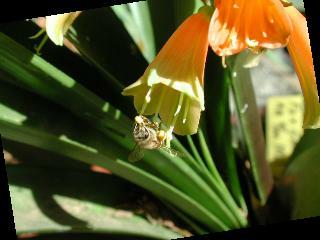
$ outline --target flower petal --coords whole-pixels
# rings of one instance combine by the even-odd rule
[[[202,13],[198,13],[191,16],[186,20],[180,26],[170,38],[161,50],[157,56],[147,69],[144,76],[146,77],[149,85],[161,83],[179,91],[183,92],[192,98],[199,101],[204,109],[204,97],[202,93],[202,88],[204,84],[204,72],[206,57],[208,49],[208,31],[210,20],[211,18]]]
[[[209,34],[209,43],[215,53],[220,56],[229,56],[240,52],[248,47],[252,49],[269,48],[271,49],[285,46],[288,42],[290,34],[292,30],[292,25],[290,19],[286,13],[282,4],[279,0],[220,0],[215,2],[215,11],[211,20]]]
[[[308,31],[307,22],[305,18],[295,7],[291,6],[285,8],[292,21],[293,25],[293,31],[291,35],[290,40],[287,47],[290,55],[292,59],[295,69],[299,79],[304,98],[304,119],[303,128],[320,128],[320,106],[315,74],[309,36]]]
[[[79,11],[75,12],[61,14],[48,16],[46,18],[46,31],[48,36],[56,45],[61,46],[63,45],[63,39],[65,34],[71,25],[77,17],[81,12],[82,11]]]
[[[196,133],[198,128],[201,113],[201,109],[199,104],[200,103],[196,101],[187,97],[185,97],[182,102],[180,112],[175,120],[174,125],[174,133],[181,135],[191,135]],[[180,98],[179,92],[173,89],[169,89],[163,102],[163,106],[167,106],[174,105],[178,106],[179,100],[179,96]],[[174,117],[174,112],[171,111],[177,108],[166,109],[167,108],[163,107],[160,112],[160,116],[162,121],[165,125],[169,124],[173,121],[172,117]]]
[[[204,109],[204,93],[203,89],[204,81],[204,72],[205,64],[208,48],[208,32],[212,11],[211,7],[206,6],[200,9],[197,14],[192,15],[185,20],[172,35],[146,70],[141,78],[123,90],[122,94],[134,96],[134,104],[138,113],[146,115],[159,114],[161,121],[169,130],[181,135],[188,135],[196,133],[199,124],[200,114]]]

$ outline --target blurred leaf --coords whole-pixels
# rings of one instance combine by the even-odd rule
[[[72,27],[68,33],[67,37],[87,60],[101,71],[105,76],[109,84],[115,85],[115,89],[119,94],[122,89],[125,86],[139,78],[143,73],[147,63],[137,46],[121,21],[110,7],[108,7],[82,12],[72,26]],[[122,7],[126,5],[119,5],[118,7]],[[93,26],[100,26],[98,27],[91,27]]]
[[[105,82],[101,86],[107,90],[106,99],[123,111],[125,111],[131,118],[136,113],[129,98],[124,98],[121,94],[124,87],[132,83],[140,77],[143,73],[147,64],[146,60],[121,22],[117,17],[110,7],[109,7],[82,12],[72,26],[69,32],[68,30],[67,38],[81,54],[84,59],[98,70],[104,76]],[[98,27],[91,27],[93,26],[100,26]]]
[[[230,72],[231,84],[241,127],[248,152],[250,163],[250,170],[253,177],[254,184],[258,193],[258,197],[262,204],[266,204],[265,203],[273,187],[273,180],[270,167],[266,161],[265,150],[265,143],[262,125],[256,102],[250,73],[249,69],[243,67],[243,65],[247,56],[247,52],[244,52],[236,56],[233,65],[230,61],[232,68]]]
[[[147,1],[141,1],[139,2],[135,2],[127,4],[117,5],[111,7],[115,13],[123,23],[126,29],[131,36],[142,53],[148,62],[151,62],[155,56],[156,52],[155,51],[155,46],[153,30],[151,23],[150,14]]]
[[[192,14],[197,11],[199,7],[203,5],[201,0],[160,0],[162,1],[154,0],[148,0],[149,7],[154,31],[155,43],[157,52],[158,52],[180,24],[188,17]]]
[[[315,143],[315,144],[304,151],[292,159],[280,183],[280,191],[283,204],[290,209],[291,215],[291,219],[295,219],[312,217],[320,215],[320,208],[319,204],[320,198],[320,193],[319,184],[317,180],[320,174],[320,160],[319,162],[320,150],[319,145]]]
[[[290,159],[290,161],[294,161],[292,160],[296,158],[302,153],[303,153],[310,148],[317,145],[319,146],[320,142],[320,129],[305,129],[303,134],[300,140],[296,145]]]
[[[175,27],[179,25],[176,15],[184,15],[186,8],[189,13],[193,11],[194,0],[188,0],[181,4],[181,0],[173,0],[156,1],[150,0],[152,1],[143,1],[135,3],[118,5],[111,7],[121,21],[132,38],[149,63],[151,62],[164,43],[168,40]],[[179,2],[180,4],[179,9],[174,6]],[[159,11],[161,9],[165,10],[163,12]],[[161,13],[161,15],[157,15]],[[163,13],[165,13],[165,17]]]
[[[154,225],[142,217],[127,209],[122,209],[118,206],[125,205],[134,206],[133,199],[135,188],[130,184],[112,175],[101,174],[70,170],[55,169],[28,167],[20,165],[18,166],[7,166],[7,172],[8,176],[16,229],[18,234],[25,233],[60,233],[64,232],[81,233],[111,233],[116,235],[139,236],[143,236],[147,238],[164,239],[181,237],[182,236],[159,225]]]
[[[49,153],[49,152],[42,149],[31,147],[28,145],[20,143],[3,138],[2,141],[3,149],[8,152],[8,161],[12,160],[14,162],[18,162],[18,164],[23,164],[26,166],[32,166],[52,168],[52,167],[64,169],[85,170],[89,170],[91,166],[87,164],[81,162],[75,161],[73,159],[62,156],[58,154]],[[2,104],[3,98],[0,98],[1,105]],[[1,135],[1,129],[0,132]]]
[[[290,213],[292,219],[311,217],[320,215],[320,209],[317,204],[320,199],[320,192],[318,189],[317,181],[314,180],[318,178],[320,168],[319,161],[319,154],[320,150],[319,146],[320,140],[320,129],[305,129],[302,137],[296,146],[293,153],[286,164],[285,172],[279,182],[279,189],[278,193],[283,205]]]
[[[303,1],[305,0],[291,0],[291,1],[293,4],[299,11],[304,12],[305,12],[304,3]]]
[[[173,5],[175,22],[175,26],[177,27],[187,18],[191,15],[197,12],[198,9],[202,6],[203,6],[203,2],[200,0],[173,0]]]

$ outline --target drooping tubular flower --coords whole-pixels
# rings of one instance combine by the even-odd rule
[[[77,12],[73,12],[55,15],[47,16],[46,19],[46,30],[47,34],[51,41],[52,41],[57,45],[62,47],[63,43],[64,36],[74,21],[78,16],[81,12],[82,11],[75,11]]]
[[[292,25],[289,17],[286,13],[283,4],[280,0],[214,0],[215,10],[210,25],[209,42],[211,47],[216,54],[223,57],[239,53],[245,49],[248,48],[257,52],[261,49],[265,48],[272,49],[286,46],[289,40],[289,37],[292,30]]]
[[[215,10],[211,20],[209,32],[209,43],[214,52],[218,55],[223,57],[233,55],[239,53],[247,48],[259,52],[265,49],[272,49],[287,46],[295,67],[303,93],[305,107],[303,128],[320,128],[320,111],[319,100],[314,70],[312,60],[312,56],[306,20],[303,15],[286,0],[214,0]]]
[[[197,132],[201,111],[205,110],[204,101],[204,70],[208,47],[208,32],[210,20],[212,13],[212,8],[208,6],[203,6],[197,13],[190,16],[182,23],[165,44],[158,54],[145,71],[142,77],[125,89],[122,94],[126,96],[134,96],[134,105],[138,113],[142,115],[159,115],[162,123],[167,127],[169,135],[173,132],[179,135],[190,135]]]
[[[294,7],[290,6],[285,8],[287,13],[291,19],[293,26],[293,30],[287,47],[295,68],[297,74],[299,79],[304,98],[304,119],[303,128],[320,128],[320,106],[315,74],[313,62],[310,42],[306,18]]]

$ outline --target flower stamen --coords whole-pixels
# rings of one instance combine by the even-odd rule
[[[155,111],[155,116],[158,116],[160,111],[160,109],[162,105],[163,99],[168,89],[166,88],[162,88],[160,97],[157,104],[157,107]]]
[[[151,95],[153,86],[151,86],[148,90],[148,91],[145,97],[145,101],[139,114],[142,115],[143,115],[147,107],[148,103],[150,103],[151,99]]]
[[[36,50],[36,54],[39,55],[41,55],[41,52],[40,52],[45,44],[49,38],[48,35],[45,35],[39,44],[40,45],[37,45],[33,48]]]
[[[182,123],[185,124],[187,119],[187,115],[189,111],[190,104],[190,100],[191,99],[187,98],[185,99],[186,103],[185,103],[186,105],[184,109],[183,118]]]
[[[222,60],[222,64],[223,68],[227,68],[226,59],[225,55],[222,55],[221,60]]]
[[[179,97],[179,100],[176,112],[175,111],[173,122],[175,125],[176,119],[177,117],[180,111],[181,111],[183,99],[184,99],[184,93],[181,93]]]
[[[184,98],[184,93],[180,93],[180,94],[176,110],[173,116],[173,118],[168,131],[167,130],[166,147],[170,148],[170,143],[173,138],[172,133],[178,117],[181,110]]]
[[[174,129],[174,126],[171,126],[167,132],[166,130],[166,138],[165,143],[166,141],[165,146],[168,148],[170,148],[171,144],[170,144],[172,139],[173,139],[172,133]]]
[[[44,29],[39,30],[35,35],[34,35],[28,38],[30,39],[34,39],[38,38],[46,32],[46,30]]]

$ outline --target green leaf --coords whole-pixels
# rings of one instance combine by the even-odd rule
[[[201,0],[173,0],[174,17],[175,21],[175,26],[177,27],[187,18],[191,15],[197,12],[197,11],[203,4]]]
[[[110,233],[114,235],[139,236],[148,238],[163,239],[182,237],[182,236],[160,225],[154,225],[141,216],[127,209],[123,209],[117,206],[126,205],[134,208],[133,196],[136,190],[134,186],[116,176],[83,171],[66,170],[51,168],[45,168],[27,167],[23,165],[9,166],[8,164],[7,169],[12,206],[15,218],[15,226],[18,234],[25,233],[35,233],[40,234],[47,233]]]
[[[320,164],[319,160],[320,150],[319,146],[316,144],[304,151],[291,160],[291,162],[286,171],[280,183],[280,187],[281,198],[283,203],[290,211],[291,219],[296,219],[312,217],[320,215],[320,206],[319,208],[320,195],[319,184],[317,180],[319,178],[320,170]]]
[[[152,23],[154,31],[156,50],[158,52],[180,24],[189,16],[197,11],[199,7],[203,5],[201,0],[160,0],[162,1],[154,0],[148,0]]]
[[[82,12],[72,26],[72,27],[68,33],[67,37],[81,53],[82,57],[98,69],[106,79],[106,84],[109,84],[114,87],[114,91],[120,96],[123,88],[130,83],[131,83],[138,79],[143,73],[147,64],[147,62],[139,50],[138,47],[123,24],[111,8],[106,7]],[[117,7],[123,8],[125,5],[114,6]]]
[[[126,5],[125,4],[113,6],[112,8],[115,13],[123,23],[126,29],[133,39],[148,62],[151,62],[155,56],[156,52],[155,51],[155,46],[153,30],[151,23],[149,10],[147,1],[142,1],[140,2],[136,2],[130,3]]]
[[[298,157],[299,154],[303,153],[311,147],[317,145],[319,145],[320,141],[320,129],[306,129],[305,128],[304,133],[300,140],[296,145],[292,154],[289,160],[290,161]]]
[[[305,130],[303,136],[296,146],[293,153],[286,164],[285,172],[279,182],[279,188],[278,193],[282,204],[290,214],[291,219],[295,219],[316,216],[320,215],[320,209],[317,204],[320,198],[320,193],[316,179],[319,175],[320,167],[318,159],[320,148],[319,149],[320,133],[319,129],[313,130]]]
[[[216,216],[219,217],[220,221],[225,223],[228,226],[240,227],[241,225],[238,221],[234,214],[238,214],[230,211],[225,203],[219,196],[216,191],[213,190],[208,183],[207,183],[189,166],[181,159],[177,158],[171,158],[165,159],[157,156],[157,161],[152,161],[151,164],[149,162],[147,153],[145,154],[148,159],[146,159],[148,166],[149,164],[159,172],[163,179],[167,180],[170,183],[175,186],[183,192],[189,195],[204,207]],[[156,152],[150,152],[150,159],[156,159]],[[152,158],[151,156],[155,156]]]
[[[173,0],[155,1],[151,0],[113,6],[112,9],[121,21],[132,38],[149,63],[152,61],[163,44],[170,36],[170,32],[181,24],[183,20],[197,10],[202,4],[200,0]],[[160,13],[159,9],[164,9],[165,16],[161,12],[161,16],[157,14]],[[166,30],[171,29],[169,32]]]
[[[26,166],[33,166],[47,168],[59,168],[63,169],[84,170],[88,170],[92,167],[88,164],[77,161],[70,158],[64,157],[58,154],[51,153],[47,151],[37,148],[31,147],[28,145],[20,143],[3,138],[2,143],[4,151],[9,153],[8,157],[8,161],[12,160],[13,162],[17,162]],[[1,129],[0,132],[1,135]]]
[[[105,128],[113,129],[123,135],[126,134],[126,130],[130,125],[130,121],[117,109],[113,108],[109,102],[104,101],[79,84],[73,79],[38,56],[29,51],[6,36],[0,33],[0,77],[2,74],[4,80],[25,88],[29,90],[37,93],[59,103],[62,106],[67,106],[73,109],[84,118],[96,120],[98,118],[101,124]]]

